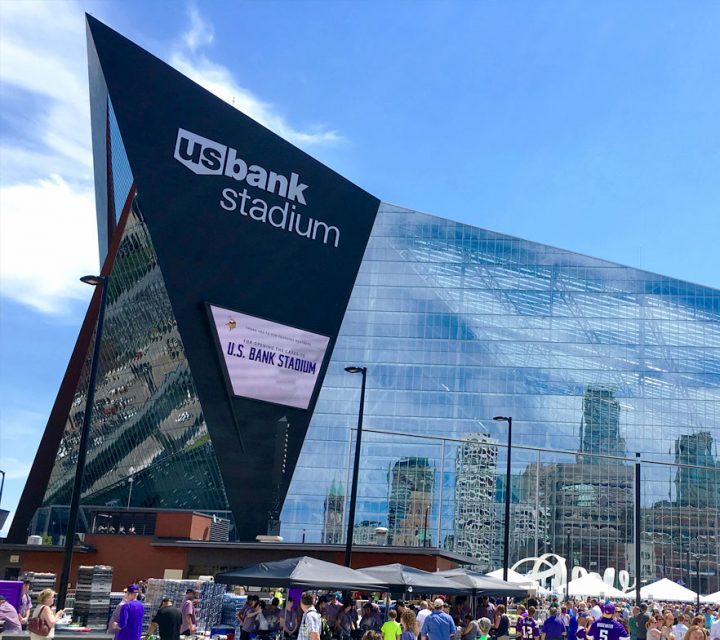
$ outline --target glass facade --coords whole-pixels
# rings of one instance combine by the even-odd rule
[[[82,504],[115,507],[194,509],[227,515],[229,507],[217,462],[195,386],[152,242],[136,198],[128,212],[110,277],[96,392],[83,485]],[[87,356],[41,508],[35,518],[34,530],[57,537],[64,532],[76,464],[80,430],[83,421],[91,362]],[[118,220],[133,184],[132,174],[112,109],[108,102],[113,197]],[[80,529],[88,528],[89,522],[81,522]]]
[[[489,569],[501,566],[507,424],[491,420],[494,415],[513,416],[511,502],[511,562],[552,550],[591,570],[632,569],[634,541],[633,519],[635,454],[640,453],[643,577],[666,576],[687,581],[688,553],[700,555],[703,593],[718,589],[720,466],[717,449],[720,432],[720,291],[384,204],[379,213],[283,511],[283,534],[287,540],[322,540],[329,491],[348,495],[359,400],[359,377],[344,373],[347,365],[368,366],[357,522],[363,540],[374,526],[388,527],[390,544],[400,510],[414,514],[399,538],[405,544],[438,544],[474,556]],[[398,490],[398,468],[404,466],[403,492]]]
[[[148,234],[136,202],[129,213],[110,280],[89,446],[84,478],[83,504],[122,506],[227,510],[228,506],[215,456],[170,304]],[[87,359],[46,493],[44,505],[69,505],[76,462],[80,428],[83,421],[90,363]]]

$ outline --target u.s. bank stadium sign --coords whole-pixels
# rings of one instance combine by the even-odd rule
[[[316,219],[298,209],[297,205],[308,206],[307,193],[309,186],[303,183],[297,173],[291,172],[289,176],[250,162],[241,157],[235,148],[222,144],[179,127],[175,147],[174,158],[197,175],[212,176],[222,176],[237,181],[241,185],[234,188],[226,187],[221,190],[219,204],[225,211],[238,214],[311,240],[335,247],[339,246],[341,233],[339,228]],[[284,204],[272,204],[254,190],[260,190],[284,199]]]

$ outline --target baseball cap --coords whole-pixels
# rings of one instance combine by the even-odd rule
[[[140,586],[136,584],[132,584],[127,587],[127,592],[130,593],[136,593],[140,592]]]
[[[435,599],[433,604],[434,606],[434,608],[438,609],[442,608],[445,604],[445,602],[440,598],[436,599]]]
[[[606,614],[611,615],[615,613],[615,605],[612,603],[608,603],[603,605],[602,604],[601,610],[603,614]]]

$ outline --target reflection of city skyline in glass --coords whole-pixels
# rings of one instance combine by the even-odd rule
[[[435,471],[426,458],[410,457],[397,460],[388,473],[390,488],[388,507],[388,543],[398,546],[422,546],[429,545],[430,536],[426,524],[426,513],[429,515],[435,478]]]
[[[578,457],[589,464],[600,464],[604,461],[609,462],[612,458],[602,458],[598,455],[616,456],[621,458],[626,456],[625,441],[620,435],[620,404],[615,398],[613,388],[589,385],[585,390],[583,397],[583,412],[580,428],[580,452],[592,455]]]
[[[634,465],[636,451],[642,462],[641,502],[649,541],[666,534],[674,541],[650,568],[680,578],[688,548],[702,547],[707,533],[708,564],[717,559],[716,507],[706,508],[696,525],[680,504],[682,488],[698,479],[710,486],[709,497],[718,486],[717,443],[720,438],[720,291],[388,205],[380,210],[281,518],[286,539],[296,539],[300,524],[316,521],[315,508],[300,499],[324,472],[329,476],[344,468],[348,479],[359,398],[357,383],[341,369],[350,363],[369,366],[357,519],[388,523],[388,468],[404,457],[424,456],[437,468],[430,518],[433,541],[450,547],[456,543],[458,452],[468,434],[483,432],[498,443],[494,529],[483,536],[492,546],[490,565],[497,569],[501,556],[507,427],[490,419],[497,414],[513,416],[513,482],[511,560],[552,550],[569,554],[591,571],[632,565]],[[686,453],[676,457],[676,443],[704,432],[712,437],[695,458],[701,468],[691,470]],[[697,514],[703,503],[690,496],[687,508]],[[305,461],[322,459],[328,472]]]

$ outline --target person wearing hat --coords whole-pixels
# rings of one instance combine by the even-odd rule
[[[151,621],[149,628],[149,634],[153,634],[157,629],[159,632],[160,640],[179,640],[180,636],[180,629],[182,622],[182,614],[173,604],[171,597],[164,597],[161,602],[160,608]]]
[[[329,626],[331,630],[335,628],[337,617],[342,608],[342,604],[338,600],[338,593],[333,592],[328,595],[328,602],[325,608],[325,615]]]
[[[486,617],[478,618],[479,636],[479,640],[488,640],[490,632],[492,627],[492,623],[490,619]]]
[[[16,609],[11,603],[7,601],[4,595],[0,594],[0,621],[3,625],[3,633],[18,633],[22,632],[22,626]]]
[[[587,635],[594,640],[629,640],[629,636],[627,631],[623,625],[615,617],[615,604],[608,603],[601,606],[602,617],[591,624]]]
[[[127,601],[127,589],[125,589],[123,593],[123,597],[119,603],[116,606],[108,622],[107,628],[106,630],[108,634],[114,634],[114,629],[113,625],[118,621],[120,613],[121,608]]]
[[[433,601],[433,611],[426,617],[420,632],[422,640],[449,640],[454,639],[457,628],[452,618],[442,610],[446,602],[439,598]]]
[[[144,605],[137,599],[141,588],[136,584],[132,584],[127,587],[127,593],[125,597],[125,602],[120,609],[118,620],[112,624],[115,633],[115,640],[141,640],[144,611]]]
[[[196,631],[195,603],[196,593],[194,588],[187,589],[185,598],[182,604],[181,612],[182,620],[180,630],[180,635],[194,635]]]

